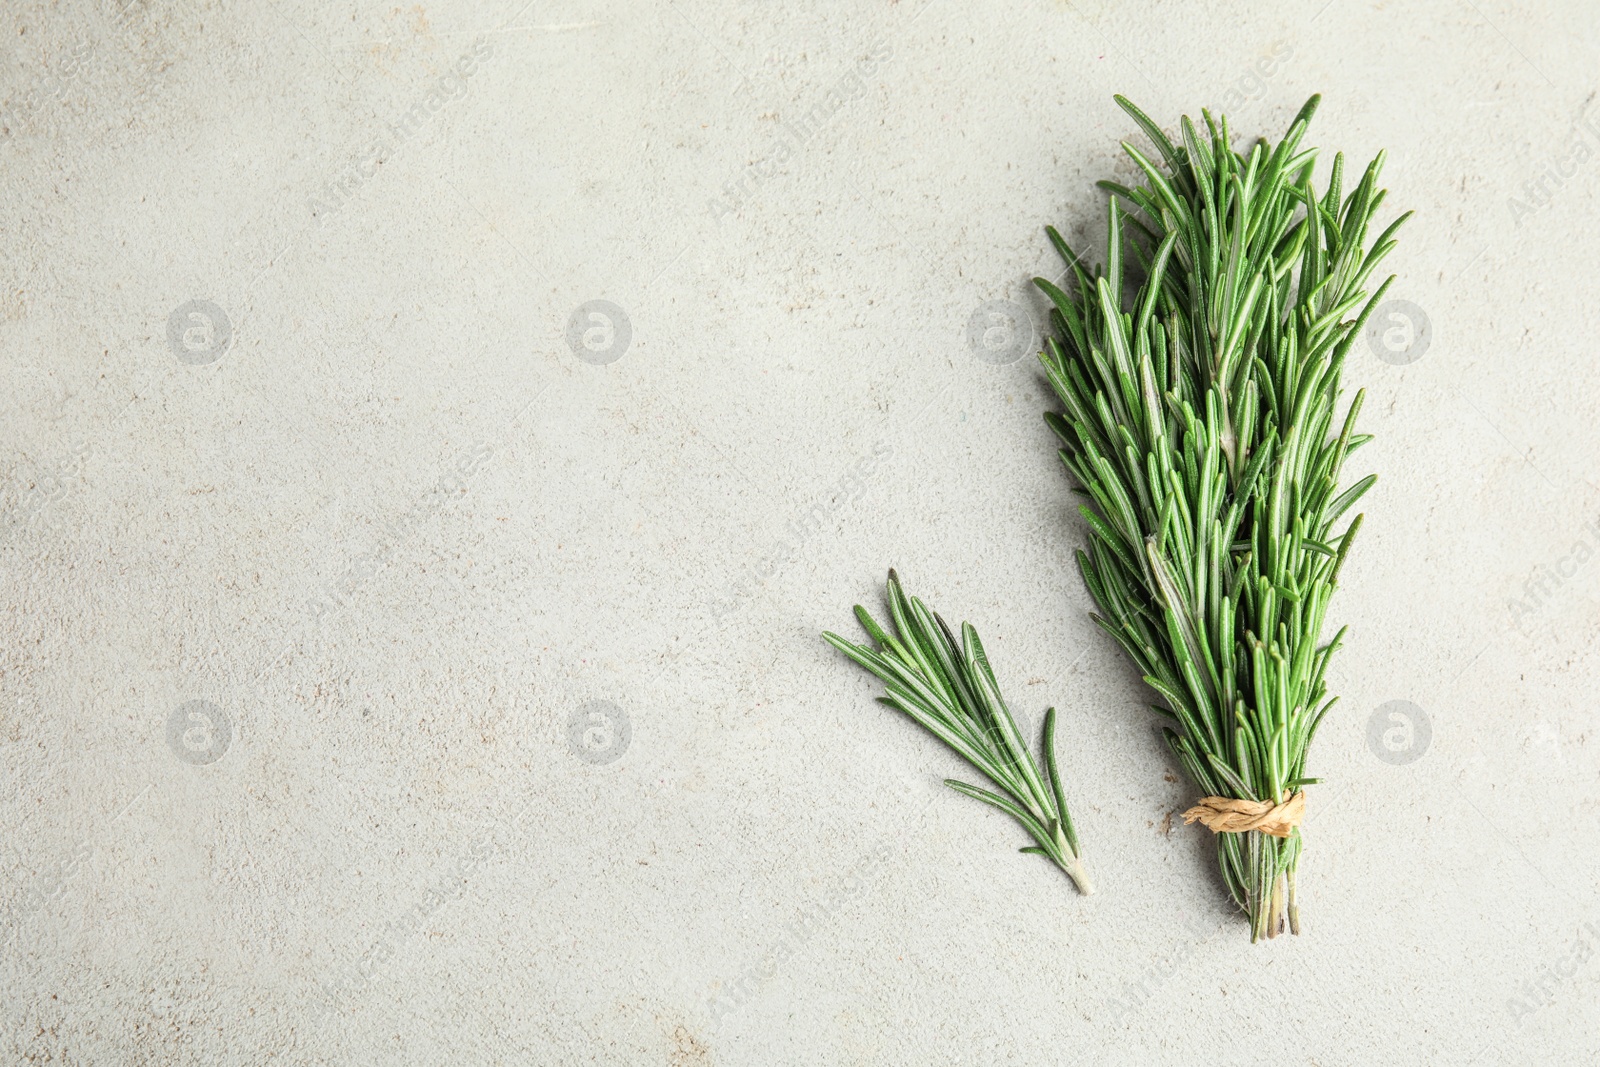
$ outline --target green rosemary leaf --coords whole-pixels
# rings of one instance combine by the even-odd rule
[[[991,805],[1013,816],[1042,844],[1051,841],[1052,834],[1033,815],[1014,802],[989,791],[952,779],[946,779],[945,784],[955,790]]]
[[[1237,773],[1224,761],[1208,750],[1205,754],[1209,765],[1221,778],[1235,789],[1241,795],[1249,795],[1249,787],[1242,781]]]
[[[1125,97],[1118,95],[1113,99],[1140,127],[1158,148],[1173,175],[1185,175],[1185,161],[1162,132],[1144,113]]]
[[[1075,854],[1079,851],[1078,839],[1066,804],[1057,763],[1054,739],[1056,718],[1055,707],[1049,707],[1045,713],[1043,744],[1046,766],[1051,792],[1055,805],[1055,809],[1059,814],[1061,827],[1071,851]]]
[[[853,610],[858,621],[874,640],[882,646],[888,647],[894,643],[892,638],[882,629],[865,609],[859,605]],[[824,635],[832,640],[839,641],[831,635]]]
[[[1339,571],[1342,567],[1349,549],[1361,525],[1364,516],[1358,514],[1341,538],[1338,555],[1328,580],[1330,586],[1336,584]]]
[[[1335,521],[1367,491],[1377,480],[1377,475],[1367,475],[1354,485],[1339,496],[1329,507],[1323,518],[1323,524],[1328,525]]]

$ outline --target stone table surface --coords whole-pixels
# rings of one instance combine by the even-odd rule
[[[1585,1061],[1600,1044],[1600,650],[1600,226],[1600,19],[1581,0],[1333,0],[711,3],[10,0],[0,14],[0,843],[0,1061],[13,1064],[1514,1064]],[[1360,164],[1387,149],[1385,216],[1417,210],[1386,267],[1400,276],[1345,375],[1368,393],[1352,473],[1380,475],[1330,619],[1351,629],[1331,675],[1342,700],[1317,737],[1300,888],[1305,934],[1254,945],[1222,888],[1210,835],[1173,817],[1196,798],[1159,739],[1150,693],[1099,629],[1072,560],[1086,533],[1040,413],[1053,405],[1032,354],[1047,321],[1030,278],[1061,271],[1042,226],[1095,248],[1106,224],[1100,177],[1133,178],[1122,92],[1168,129],[1203,107],[1226,113],[1239,140],[1282,133],[1310,93],[1324,96],[1308,141]],[[1062,767],[1099,893],[1081,898],[1004,817],[943,787],[963,765],[872,697],[875,685],[817,638],[880,599],[888,565],[945,615],[977,624],[1025,730],[1056,706]]]

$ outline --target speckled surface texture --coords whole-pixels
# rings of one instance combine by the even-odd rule
[[[0,15],[0,834],[0,1063],[108,1064],[1453,1064],[1587,1063],[1600,1043],[1600,782],[1595,700],[1600,632],[1599,25],[1581,0],[981,3],[350,3],[13,0]],[[1090,617],[1071,556],[1084,534],[1043,420],[1046,386],[1026,350],[1044,311],[1027,280],[1056,269],[1042,226],[1097,244],[1106,213],[1094,179],[1129,174],[1118,91],[1172,129],[1181,113],[1223,108],[1241,135],[1279,135],[1310,92],[1325,94],[1308,141],[1364,161],[1387,147],[1388,211],[1418,210],[1387,267],[1400,275],[1383,328],[1354,350],[1345,381],[1369,390],[1355,472],[1381,476],[1330,618],[1352,627],[1331,679],[1343,700],[1317,739],[1301,888],[1306,934],[1255,946],[1223,895],[1208,835],[1171,817],[1194,800],[1159,740],[1147,692]],[[943,613],[979,626],[1013,706],[1032,725],[1054,704],[1069,795],[1100,892],[1084,899],[997,814],[942,787],[960,764],[872,698],[873,684],[817,638],[878,597],[889,564]]]

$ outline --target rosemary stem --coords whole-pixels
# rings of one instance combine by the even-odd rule
[[[1074,857],[1071,852],[1064,850],[1058,864],[1065,873],[1072,879],[1080,893],[1085,896],[1094,894],[1094,886],[1081,857]]]
[[[1268,938],[1275,938],[1282,932],[1284,924],[1285,888],[1285,877],[1280,873],[1273,880],[1270,898],[1270,909],[1268,917]]]
[[[1054,826],[1054,840],[1058,866],[1069,875],[1082,895],[1092,895],[1095,889],[1080,852],[1076,851],[1068,840],[1060,821],[1055,821]]]

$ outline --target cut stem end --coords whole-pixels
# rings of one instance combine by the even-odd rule
[[[1058,864],[1072,880],[1081,894],[1085,896],[1092,895],[1095,891],[1094,886],[1081,857],[1063,858]],[[1064,853],[1065,857],[1070,857],[1070,853]]]

